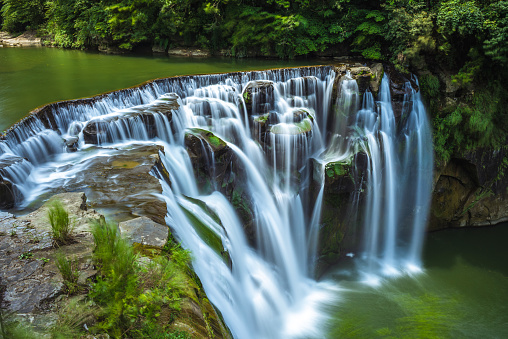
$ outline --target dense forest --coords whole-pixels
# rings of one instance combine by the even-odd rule
[[[437,158],[446,160],[455,153],[479,147],[499,147],[505,144],[508,130],[508,91],[505,84],[508,62],[508,1],[490,0],[380,0],[321,0],[317,1],[303,0],[288,1],[282,0],[102,0],[0,0],[2,29],[10,32],[37,31],[49,44],[69,48],[134,51],[154,47],[160,50],[177,47],[197,47],[209,50],[213,53],[235,57],[260,56],[291,58],[302,56],[327,56],[349,55],[371,60],[391,61],[400,71],[418,73],[422,90],[427,98],[435,98],[429,104],[433,118]]]

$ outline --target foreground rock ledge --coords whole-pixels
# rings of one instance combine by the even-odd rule
[[[92,261],[92,253],[94,249],[94,242],[90,230],[92,221],[105,219],[102,215],[87,207],[87,200],[85,194],[81,192],[57,194],[37,210],[20,218],[5,212],[0,212],[0,311],[5,310],[19,318],[24,318],[43,337],[47,336],[48,330],[57,323],[60,310],[68,306],[70,300],[65,294],[64,281],[55,263],[57,251],[62,251],[65,256],[78,262],[79,277],[78,284],[83,287],[83,292],[71,298],[75,300],[84,300],[89,285],[97,273]],[[194,274],[188,274],[188,282],[192,287],[193,294],[183,298],[182,310],[173,323],[173,328],[189,333],[194,338],[230,338],[229,334],[201,287],[199,280]],[[48,206],[54,200],[60,200],[68,212],[74,226],[72,232],[73,242],[67,245],[62,245],[57,249],[54,245],[50,232],[50,225],[47,219]],[[166,242],[169,236],[168,226],[157,224],[145,216],[123,223],[126,234],[129,224],[131,230],[142,230],[142,235],[138,232],[130,232],[132,242],[137,242],[136,234],[141,237],[143,244],[156,248]],[[144,262],[151,259],[142,257]]]

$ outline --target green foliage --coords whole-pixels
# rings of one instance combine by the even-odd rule
[[[484,23],[484,27],[489,31],[488,39],[484,41],[485,54],[490,57],[495,61],[500,63],[505,67],[508,63],[508,1],[499,1],[491,4],[487,9],[487,19]]]
[[[11,32],[21,32],[27,30],[37,30],[44,22],[45,4],[45,0],[3,0],[3,5],[0,10],[3,20],[2,29]]]
[[[92,232],[96,246],[93,257],[100,268],[100,274],[89,295],[101,308],[99,315],[99,322],[96,326],[97,330],[106,332],[115,337],[152,338],[187,338],[182,334],[169,331],[168,328],[177,313],[181,308],[180,304],[182,296],[188,296],[192,294],[191,286],[186,271],[190,257],[188,252],[177,246],[172,246],[170,250],[171,258],[164,256],[157,257],[145,264],[141,265],[137,263],[138,256],[134,253],[133,249],[120,235],[116,225],[108,223],[96,224],[92,227]],[[157,320],[164,319],[162,323]]]
[[[468,103],[462,103],[458,105],[450,111],[441,111],[434,119],[434,146],[438,159],[447,160],[451,157],[453,153],[459,151],[472,150],[479,147],[492,147],[497,148],[504,144],[508,131],[507,124],[505,119],[508,114],[508,110],[506,104],[508,91],[498,82],[494,82],[474,93],[469,99]]]
[[[51,227],[51,233],[54,241],[58,244],[63,244],[68,243],[71,239],[71,233],[72,227],[70,218],[67,212],[60,201],[56,200],[50,203],[48,211],[48,219],[50,223]]]
[[[385,25],[386,19],[385,14],[380,11],[375,10],[373,11],[363,11],[365,15],[365,20],[356,27],[355,32],[359,33],[354,40],[352,44],[355,48],[354,51],[361,52],[362,56],[369,59],[378,60],[384,59],[381,49],[381,42],[383,41],[385,34]]]
[[[16,320],[12,315],[6,313],[0,309],[0,339],[36,339],[41,336],[37,334],[26,324]]]
[[[31,259],[33,257],[33,253],[31,252],[25,252],[23,253],[17,257],[21,260]]]
[[[90,327],[94,322],[97,315],[97,307],[93,305],[93,303],[89,301],[79,301],[79,299],[70,299],[68,303],[58,311],[58,317],[55,323],[49,331],[52,339],[56,339],[79,338],[83,337],[83,330],[85,324]]]
[[[450,0],[442,3],[437,15],[437,24],[441,33],[447,36],[450,36],[456,33],[462,36],[474,34],[482,31],[484,19],[483,13],[474,1]]]
[[[136,294],[137,277],[134,274],[136,263],[135,264],[136,257],[131,246],[125,240],[121,238],[116,225],[108,223],[95,223],[92,228],[92,232],[96,247],[93,256],[100,268],[101,274],[92,288],[90,295],[95,302],[104,307],[101,321],[98,326],[102,329],[107,331],[116,337],[120,337],[123,332],[129,328],[130,322],[126,311],[134,301]]]

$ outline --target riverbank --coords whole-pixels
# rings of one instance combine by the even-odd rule
[[[20,35],[14,35],[4,31],[0,31],[0,47],[41,47],[43,46],[41,37],[37,37],[36,32],[31,32],[29,31],[25,32]]]

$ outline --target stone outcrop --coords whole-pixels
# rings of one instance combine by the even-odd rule
[[[194,57],[210,57],[210,52],[207,50],[195,48],[173,48],[168,50],[167,52],[169,56]]]
[[[255,243],[254,234],[253,215],[250,202],[246,190],[244,173],[234,152],[224,141],[208,131],[196,128],[188,130],[185,136],[185,145],[190,157],[198,185],[203,191],[208,192],[212,189],[219,190],[230,200],[238,214],[242,222],[246,236],[251,243]]]
[[[365,153],[359,152],[341,161],[321,164],[312,159],[311,199],[315,202],[321,187],[320,181],[324,180],[320,228],[318,243],[316,274],[320,275],[331,265],[335,264],[339,258],[344,257],[348,252],[356,249],[359,244],[357,237],[363,224],[362,210],[357,208],[361,206],[366,183],[360,179],[366,177],[368,159]],[[324,171],[324,178],[321,177]]]
[[[120,148],[107,157],[92,157],[79,173],[68,180],[64,189],[72,191],[79,190],[84,191],[93,203],[95,208],[109,210],[117,220],[124,220],[139,216],[146,216],[158,223],[165,224],[165,216],[167,212],[166,203],[153,194],[162,194],[162,187],[158,178],[154,176],[163,172],[164,168],[159,157],[159,152],[163,151],[163,146],[146,145],[130,145],[126,149]]]
[[[138,244],[154,248],[162,249],[168,240],[168,227],[165,225],[159,224],[146,217],[137,218],[122,222],[118,224],[121,234],[132,244]]]
[[[498,150],[488,149],[479,149],[473,152],[468,152],[459,157],[452,157],[447,163],[443,164],[436,170],[434,182],[429,229],[434,230],[450,227],[479,226],[491,225],[496,223],[508,221],[508,177],[505,173],[508,166],[506,146]]]
[[[52,302],[56,297],[64,292],[63,279],[55,263],[55,256],[57,251],[50,233],[50,226],[47,215],[49,201],[39,209],[27,215],[18,218],[5,212],[0,217],[0,280],[4,286],[3,291],[3,303],[0,307],[16,313],[31,313],[40,314],[50,311]],[[74,241],[73,243],[59,247],[62,252],[70,257],[74,256],[80,267],[81,281],[86,282],[85,277],[91,277],[96,273],[90,261],[93,248],[93,239],[88,232],[91,220],[99,220],[103,217],[94,210],[86,208],[86,198],[83,193],[67,193],[54,196],[51,200],[59,200],[68,211],[73,225],[72,233]]]
[[[36,36],[35,32],[27,31],[17,37],[6,32],[0,32],[0,47],[38,47],[42,46],[41,38]]]
[[[142,133],[146,133],[146,138],[150,139],[158,136],[161,132],[157,130],[157,122],[155,114],[159,114],[164,115],[170,122],[172,117],[172,112],[179,109],[178,97],[176,94],[172,96],[163,98],[150,105],[133,107],[118,114],[113,115],[101,116],[91,120],[87,123],[83,129],[83,137],[86,144],[96,144],[104,142],[111,142],[114,136],[123,133],[127,135],[137,135]]]
[[[21,193],[12,182],[9,177],[9,172],[16,171],[15,167],[22,165],[26,160],[26,159],[16,156],[9,154],[1,154],[0,157],[0,209],[10,209],[14,207],[17,200],[21,199]]]
[[[274,85],[272,81],[264,80],[257,80],[249,82],[243,90],[242,95],[244,99],[248,115],[258,115],[267,113],[274,108]]]

